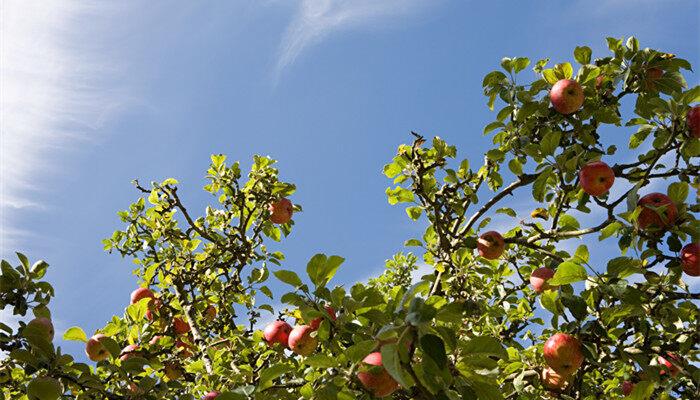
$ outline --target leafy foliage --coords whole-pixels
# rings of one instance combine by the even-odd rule
[[[683,244],[700,241],[699,205],[690,188],[698,189],[700,140],[690,137],[685,117],[690,106],[700,100],[700,86],[688,89],[681,71],[690,69],[689,63],[671,54],[640,48],[636,39],[607,39],[612,55],[594,60],[590,47],[576,47],[573,54],[578,69],[566,61],[547,69],[548,59],[534,63],[535,80],[526,84],[518,82],[531,61],[524,57],[502,59],[501,69],[488,73],[482,82],[489,109],[496,110],[496,120],[484,127],[495,143],[478,167],[457,158],[457,148],[436,137],[429,143],[417,133],[412,144],[402,144],[383,172],[394,184],[385,191],[390,204],[407,204],[407,217],[427,225],[422,237],[407,240],[406,245],[419,248],[424,262],[433,272],[414,280],[419,258],[410,253],[394,255],[381,276],[346,287],[329,285],[345,258],[320,254],[311,257],[303,277],[286,267],[283,253],[268,251],[265,241],[280,241],[292,232],[293,222],[277,225],[270,221],[269,203],[294,194],[294,185],[280,181],[272,159],[257,156],[245,180],[238,163],[227,164],[224,155],[212,156],[205,189],[217,199],[200,217],[190,213],[178,194],[178,182],[172,179],[136,187],[143,196],[118,215],[125,226],[103,242],[106,250],[132,259],[142,286],[152,289],[155,298],[137,301],[99,330],[111,356],[93,365],[79,362],[22,322],[17,330],[0,324],[0,349],[10,354],[0,362],[0,381],[6,398],[76,399],[193,399],[214,390],[221,392],[217,399],[369,399],[371,395],[356,378],[356,372],[383,370],[401,387],[391,395],[396,399],[537,399],[549,396],[564,399],[623,398],[623,380],[635,385],[628,399],[697,398],[700,393],[698,293],[690,292],[677,255]],[[0,308],[10,307],[16,316],[50,317],[48,305],[54,289],[42,280],[48,264],[40,261],[32,265],[20,253],[18,267],[3,261],[0,279]],[[543,379],[543,342],[557,332],[570,333],[582,343],[583,365],[559,387],[547,387]],[[612,166],[618,190],[597,198],[581,190],[578,170],[593,159],[613,160],[618,150],[608,139],[612,129],[629,133],[628,148],[642,150],[634,161],[620,160]],[[257,325],[270,316],[318,326],[312,335],[319,343],[316,353],[305,357],[266,343]],[[667,193],[679,213],[670,228],[656,231],[640,229],[640,195],[670,179]],[[479,233],[485,231],[495,213],[512,218],[512,229],[502,233],[508,248],[500,258],[490,261],[476,254]],[[585,105],[572,115],[561,115],[550,107],[549,88],[559,80],[573,78],[584,87]],[[611,255],[605,267],[590,265],[594,239],[618,243],[620,254]],[[543,266],[556,271],[541,294],[529,286],[531,272]],[[271,274],[289,287],[279,298],[286,308],[275,311],[268,282]],[[503,203],[513,194],[532,197],[532,213],[514,209]],[[64,340],[86,341],[89,335],[74,326],[64,333]],[[380,352],[383,366],[369,366],[361,361],[372,352]],[[589,238],[571,254],[562,243],[573,238]],[[623,118],[624,103],[633,97],[634,116]],[[139,347],[129,353],[121,349],[132,343]],[[184,334],[176,319],[190,330]]]

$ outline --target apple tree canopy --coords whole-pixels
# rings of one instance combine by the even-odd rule
[[[222,155],[212,155],[204,189],[213,196],[213,205],[201,211],[188,208],[179,194],[175,178],[147,185],[134,181],[138,199],[118,214],[123,226],[103,241],[105,250],[133,261],[140,286],[149,289],[96,332],[85,332],[78,326],[59,333],[66,340],[87,342],[94,333],[103,334],[88,347],[88,363],[54,345],[50,306],[54,288],[43,279],[49,264],[17,254],[18,261],[1,261],[0,308],[23,318],[16,328],[0,323],[0,388],[7,399],[218,399],[310,399],[333,400],[369,399],[379,396],[396,399],[700,399],[698,283],[700,149],[698,107],[700,86],[689,88],[684,77],[692,68],[681,56],[644,48],[633,38],[606,38],[610,52],[595,59],[589,46],[575,47],[572,63],[507,57],[483,79],[483,90],[494,119],[482,130],[494,143],[482,160],[459,159],[458,149],[438,137],[428,138],[414,132],[410,143],[402,144],[382,172],[392,181],[386,191],[389,204],[406,207],[407,217],[426,227],[423,234],[404,243],[412,252],[393,255],[381,276],[349,286],[334,285],[333,277],[351,255],[310,255],[305,274],[290,269],[282,252],[267,249],[291,234],[302,205],[282,202],[283,212],[269,205],[284,199],[294,200],[295,185],[281,180],[274,160],[256,155],[248,172]],[[616,254],[605,254],[606,265],[591,261],[599,241],[617,244]],[[269,281],[281,280],[287,291],[273,294]],[[513,208],[513,197],[527,200],[527,210]],[[508,228],[496,229],[493,217],[510,220]],[[414,276],[420,262],[431,268],[423,277]],[[294,334],[298,325],[310,325],[312,334]],[[617,154],[621,136],[629,151]],[[265,321],[284,320],[264,330]],[[562,79],[561,90],[549,92]]]

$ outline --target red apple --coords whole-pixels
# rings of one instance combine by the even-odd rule
[[[558,373],[567,377],[571,375],[582,365],[584,358],[581,349],[580,342],[574,336],[564,333],[557,333],[549,338],[544,344],[543,355],[549,367]]]
[[[679,374],[681,370],[678,366],[681,362],[680,357],[673,353],[666,353],[666,358],[658,355],[657,360],[660,366],[665,367],[664,369],[660,371],[660,375],[665,375],[667,371],[670,373],[671,377],[675,377]]]
[[[136,356],[140,356],[139,351],[138,353],[139,347],[139,346],[135,344],[130,344],[123,348],[120,354],[119,360],[124,361]]]
[[[30,333],[40,335],[50,342],[54,337],[54,328],[52,323],[50,319],[45,317],[37,317],[28,323],[24,330],[25,334]]]
[[[624,381],[621,388],[624,396],[629,396],[634,389],[635,385],[633,382],[629,381]]]
[[[317,317],[312,320],[309,324],[313,330],[317,330],[319,327],[323,319],[323,317]],[[334,321],[337,319],[335,311],[332,307],[328,306],[323,306],[326,311],[330,319]]]
[[[546,282],[554,276],[555,271],[547,267],[542,267],[533,271],[530,278],[530,283],[533,289],[537,293],[541,293],[546,290],[553,288]]]
[[[655,67],[653,67],[646,70],[645,80],[644,84],[647,91],[656,91],[656,83],[663,75],[665,71]]]
[[[372,352],[363,359],[363,363],[357,376],[364,387],[376,397],[386,397],[398,390],[399,385],[383,367],[381,352]]]
[[[318,345],[318,341],[316,337],[311,335],[314,331],[314,329],[307,325],[300,325],[294,327],[289,335],[288,342],[289,348],[295,353],[304,356],[308,356],[315,352]]]
[[[278,343],[284,346],[288,346],[288,341],[289,335],[292,329],[290,325],[284,321],[278,320],[267,325],[263,332],[263,335],[266,342],[271,345],[275,343]]]
[[[567,377],[559,374],[550,367],[545,367],[542,372],[542,385],[546,388],[552,390],[561,390],[566,386],[568,382]]]
[[[154,299],[155,297],[153,293],[150,289],[141,287],[135,290],[131,293],[130,300],[130,304],[134,304],[141,300],[141,299],[148,298]]]
[[[687,123],[691,136],[696,138],[700,138],[700,106],[694,106],[688,111],[687,116]]]
[[[217,398],[220,394],[220,392],[216,391],[211,391],[208,393],[203,397],[202,396],[202,400],[213,400]]]
[[[86,344],[86,348],[85,352],[89,359],[96,362],[107,359],[111,355],[107,349],[103,344],[103,340],[107,338],[107,336],[103,334],[95,334],[88,340]]]
[[[550,92],[550,99],[553,106],[556,111],[562,114],[571,114],[580,109],[584,101],[584,96],[583,89],[577,81],[570,79],[562,79],[554,84]]]
[[[650,193],[639,199],[637,206],[642,208],[638,216],[637,223],[639,229],[643,230],[647,229],[660,230],[672,226],[675,222],[677,215],[677,209],[675,205],[669,197],[661,193]]]
[[[185,321],[179,317],[175,317],[173,320],[173,330],[176,334],[181,335],[188,333],[191,329],[189,324]]]
[[[269,205],[268,209],[271,214],[270,217],[270,221],[276,224],[286,224],[291,220],[293,212],[293,205],[290,200],[283,198]]]
[[[600,196],[608,192],[614,183],[615,177],[614,171],[605,163],[601,161],[597,161],[589,163],[582,167],[579,173],[579,177],[580,185],[584,191],[586,193],[592,196]]]
[[[684,272],[690,276],[694,276],[695,277],[700,276],[700,243],[697,242],[688,244],[681,249],[680,256],[682,267]]]
[[[477,248],[479,255],[487,259],[491,260],[499,258],[505,250],[505,243],[501,234],[495,231],[488,231],[480,236],[477,242]]]

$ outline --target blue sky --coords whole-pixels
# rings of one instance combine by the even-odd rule
[[[335,279],[348,284],[380,273],[385,259],[401,249],[403,241],[420,234],[425,226],[408,220],[402,207],[390,207],[383,192],[390,183],[380,172],[398,145],[411,140],[410,129],[428,136],[439,135],[458,147],[460,156],[479,163],[491,140],[480,132],[495,116],[486,108],[480,81],[504,56],[551,57],[553,62],[571,61],[574,46],[586,44],[594,50],[594,57],[606,54],[605,36],[637,36],[643,46],[667,50],[700,65],[700,4],[696,1],[499,1],[413,0],[181,2],[177,7],[171,1],[95,3],[79,2],[48,3],[19,1],[2,2],[2,139],[0,146],[0,255],[15,262],[13,251],[24,251],[32,260],[43,258],[52,265],[47,276],[57,290],[52,313],[58,332],[77,324],[91,334],[114,314],[121,314],[136,283],[131,262],[103,252],[100,240],[121,226],[115,214],[138,196],[129,181],[138,177],[144,182],[175,176],[181,183],[181,190],[192,211],[203,208],[212,199],[201,190],[210,153],[223,153],[247,167],[253,154],[266,154],[278,159],[283,178],[298,185],[292,201],[302,204],[305,212],[295,216],[295,230],[282,247],[288,258],[285,268],[303,271],[307,260],[316,252],[343,255],[347,260]],[[513,199],[516,208],[528,208],[527,197]],[[82,351],[80,344],[64,344],[74,354]],[[697,85],[697,75],[691,74],[688,83]],[[528,69],[523,77],[535,78]]]

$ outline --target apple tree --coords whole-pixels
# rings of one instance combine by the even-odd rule
[[[576,47],[573,54],[577,67],[568,62],[551,65],[548,59],[536,61],[531,75],[529,58],[503,58],[500,68],[485,76],[482,87],[496,118],[484,128],[494,144],[479,164],[458,157],[457,148],[436,137],[429,140],[416,133],[383,169],[393,182],[386,192],[390,205],[404,204],[409,218],[426,227],[421,237],[406,239],[412,253],[399,253],[388,260],[383,275],[351,286],[334,285],[331,280],[346,260],[339,255],[311,255],[303,275],[286,264],[284,254],[267,248],[290,234],[301,206],[291,203],[296,186],[281,180],[273,159],[257,156],[245,177],[238,162],[228,163],[223,155],[212,156],[204,190],[212,194],[212,205],[196,214],[181,200],[175,178],[145,185],[133,182],[141,197],[119,214],[124,227],[103,241],[106,249],[132,261],[139,281],[122,316],[113,316],[97,333],[71,327],[62,338],[84,342],[89,363],[65,353],[55,344],[49,304],[54,288],[42,279],[49,265],[20,255],[17,267],[3,260],[0,281],[0,306],[18,316],[33,314],[15,328],[0,323],[0,349],[8,355],[0,361],[0,382],[6,399],[318,399],[341,400],[378,398],[414,399],[695,399],[700,398],[698,283],[700,224],[697,219],[700,178],[700,87],[688,88],[682,72],[692,69],[688,62],[672,54],[642,48],[633,36],[627,40],[607,38],[610,54],[593,60],[590,47]],[[288,290],[273,294],[270,279],[281,281]],[[416,278],[419,264],[433,271]]]

